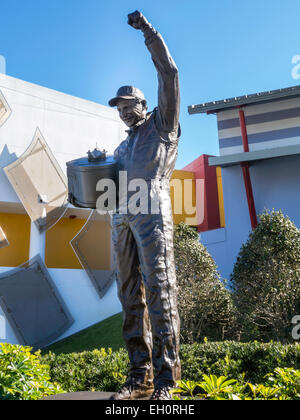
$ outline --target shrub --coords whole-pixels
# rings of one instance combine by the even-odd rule
[[[101,391],[114,392],[124,383],[127,373],[129,361],[127,353],[124,349],[114,352],[110,349],[100,349],[86,352],[55,355],[54,353],[50,353],[42,357],[43,362],[47,363],[50,367],[51,377],[53,381],[60,383],[67,392],[92,391]]]
[[[194,400],[194,399],[217,400],[300,400],[300,370],[276,368],[274,372],[267,375],[263,383],[256,385],[242,381],[241,384],[237,381],[224,376],[218,377],[215,375],[203,375],[203,379],[199,382],[191,381],[180,381],[177,389],[173,390],[173,399]],[[181,394],[180,398],[176,394]]]
[[[241,340],[248,340],[258,339],[262,341],[278,340],[284,342],[292,342],[291,325],[292,318],[300,312],[300,231],[291,221],[288,217],[284,217],[281,211],[266,212],[260,216],[260,221],[257,227],[250,235],[247,243],[243,245],[237,259],[231,278],[232,285],[234,292],[234,301],[239,314],[238,321],[242,333]]]
[[[297,370],[288,368],[282,369],[284,368],[276,368],[273,374],[268,375],[268,382],[269,386],[276,390],[276,395],[281,399],[300,400],[300,370]]]
[[[39,352],[32,354],[31,348],[8,344],[4,343],[0,343],[0,400],[38,400],[44,397],[62,392],[58,385],[50,383],[49,367],[41,363]]]
[[[240,382],[245,380],[252,383],[263,383],[267,374],[274,371],[277,367],[286,368],[300,369],[300,344],[286,345],[278,343],[266,343],[252,342],[246,343],[228,342],[209,342],[201,344],[195,343],[192,345],[181,345],[182,378],[196,381],[200,381],[203,375],[210,375],[223,376],[240,381]]]
[[[224,376],[241,382],[246,381],[253,383],[263,383],[267,374],[274,371],[277,367],[282,368],[300,369],[300,345],[283,345],[279,343],[271,343],[265,344],[256,342],[252,343],[222,342],[207,342],[202,344],[196,343],[190,345],[186,344],[181,346],[180,354],[182,365],[182,380],[201,381],[204,375],[211,375]],[[127,352],[123,349],[116,352],[103,349],[89,352],[56,355],[52,353],[41,357],[42,362],[50,365],[51,380],[60,384],[66,392],[89,391],[93,390],[98,391],[114,392],[123,384],[127,375],[129,363]]]
[[[181,222],[179,225],[175,226],[174,235],[174,248],[178,289],[178,307],[181,323],[181,341],[184,343],[191,343],[203,340],[204,336],[212,340],[220,340],[232,338],[232,334],[235,318],[231,295],[220,278],[215,264],[212,258],[206,249],[199,241],[198,234],[194,229]]]

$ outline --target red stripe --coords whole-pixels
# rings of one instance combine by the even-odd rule
[[[254,199],[251,180],[248,161],[243,163],[241,163],[241,165],[243,173],[244,181],[246,192],[248,204],[249,212],[252,228],[253,230],[256,228],[258,223],[257,218]]]
[[[241,126],[242,138],[243,142],[244,152],[249,152],[249,147],[247,130],[246,125],[245,117],[244,112],[243,110],[239,110],[240,128]]]
[[[249,211],[250,218],[253,231],[257,226],[257,218],[254,199],[252,186],[248,162],[243,162],[241,164],[246,192]],[[244,111],[241,109],[239,109],[239,114],[240,124],[243,142],[244,152],[249,152],[249,147],[247,130]]]

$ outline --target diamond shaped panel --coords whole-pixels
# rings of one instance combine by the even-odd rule
[[[100,297],[103,298],[115,279],[115,271],[112,269],[104,269],[103,262],[99,257],[100,252],[105,248],[106,250],[110,250],[110,239],[108,225],[108,220],[104,220],[102,216],[98,214],[96,210],[94,210],[80,232],[77,235],[70,243],[81,264],[86,271],[88,275],[95,287]],[[108,252],[107,257],[107,263],[105,268],[111,268],[110,259],[110,253]]]
[[[9,322],[21,344],[31,346],[35,348],[42,348],[57,338],[69,328],[73,324],[73,319],[49,274],[39,255],[23,265],[17,268],[0,275],[0,304]]]
[[[32,143],[22,156],[14,162],[4,168],[5,173],[32,221],[36,224],[41,233],[49,229],[62,217],[66,210],[68,193],[67,182],[66,178],[50,149],[44,139],[39,129],[37,129]]]

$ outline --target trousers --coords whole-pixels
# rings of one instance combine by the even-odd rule
[[[123,337],[128,351],[130,362],[129,379],[149,385],[154,382],[155,387],[166,386],[172,387],[180,380],[181,372],[179,354],[179,340],[180,322],[177,307],[177,292],[175,264],[173,246],[173,222],[169,191],[160,191],[160,214],[114,214],[113,219],[113,242],[115,254],[117,274],[118,295],[123,308]]]

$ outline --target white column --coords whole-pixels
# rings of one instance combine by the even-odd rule
[[[34,222],[31,222],[30,244],[30,259],[34,258],[36,255],[40,254],[41,257],[44,262],[45,260],[45,253],[46,237],[46,233],[40,233],[37,227]]]

